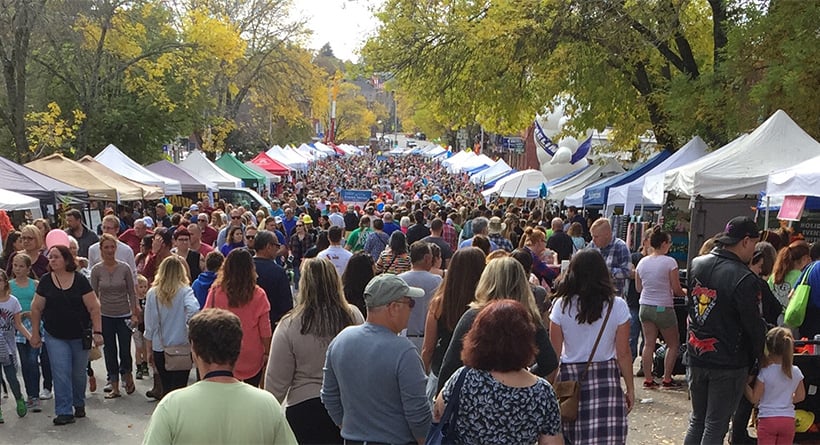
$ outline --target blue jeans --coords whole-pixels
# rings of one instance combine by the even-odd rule
[[[20,400],[23,399],[19,382],[17,378],[17,374],[16,367],[14,361],[14,357],[10,355],[10,360],[9,364],[0,366],[0,380],[2,380],[4,373],[10,389],[16,400]],[[4,339],[0,338],[0,341],[5,341]]]
[[[73,416],[72,407],[85,407],[85,393],[87,380],[86,373],[86,367],[89,357],[89,351],[82,348],[82,339],[65,340],[52,337],[46,331],[45,340],[48,345],[48,352],[53,378],[53,389],[55,404],[55,414]]]
[[[724,439],[729,427],[729,421],[736,409],[748,377],[748,368],[732,369],[714,369],[690,366],[686,370],[686,376],[691,396],[692,410],[689,425],[684,441],[684,445],[695,445],[702,444],[707,445],[723,443]]]
[[[27,340],[25,343],[17,343],[17,347],[20,358],[20,366],[26,391],[29,399],[35,398],[39,398],[39,387],[40,373],[39,362],[40,348],[33,348]]]
[[[631,316],[630,331],[629,343],[633,361],[638,355],[639,346],[638,341],[643,335],[641,322],[639,316],[639,307],[631,308],[629,308]],[[643,341],[641,343],[641,350],[643,349],[642,345]]]
[[[112,382],[119,381],[119,376],[124,376],[132,372],[131,342],[132,330],[127,326],[126,322],[131,317],[115,318],[102,316],[102,328],[104,343],[105,345],[103,349],[108,381]]]

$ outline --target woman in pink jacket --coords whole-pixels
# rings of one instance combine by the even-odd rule
[[[234,377],[253,386],[259,386],[266,364],[272,336],[272,330],[269,316],[270,304],[265,291],[255,283],[257,278],[252,257],[248,249],[236,249],[230,252],[218,273],[209,293],[203,310],[214,307],[229,310],[239,317],[242,325],[243,335],[240,353],[234,371]]]

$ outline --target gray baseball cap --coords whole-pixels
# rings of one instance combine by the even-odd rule
[[[375,277],[369,282],[364,291],[364,297],[367,308],[383,306],[407,296],[416,299],[424,297],[425,292],[422,288],[411,287],[402,279],[396,275],[392,274],[383,274]]]

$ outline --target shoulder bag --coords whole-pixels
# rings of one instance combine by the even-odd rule
[[[450,399],[439,422],[432,424],[425,441],[425,445],[446,445],[455,444],[458,440],[456,432],[456,423],[458,416],[458,410],[462,387],[469,368],[465,367],[460,374],[453,388]]]
[[[162,338],[161,315],[159,309],[158,297],[154,299],[157,307],[157,318],[159,339],[162,346],[165,360],[165,365],[164,367],[166,371],[190,371],[193,365],[191,350],[191,346],[189,342],[178,345],[165,345]]]
[[[811,286],[807,284],[807,280],[817,262],[814,262],[806,271],[801,281],[793,291],[787,306],[784,317],[784,323],[788,326],[794,328],[800,327],[804,322],[806,310],[811,291]]]
[[[598,346],[614,305],[614,299],[610,304],[584,370],[578,380],[569,380],[556,382],[553,386],[556,396],[559,401],[562,421],[572,422],[577,419],[580,395],[580,383],[586,376]]]

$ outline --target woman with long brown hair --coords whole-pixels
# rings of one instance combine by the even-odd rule
[[[270,316],[271,305],[264,290],[256,284],[257,276],[252,256],[247,249],[235,249],[228,254],[209,292],[204,308],[221,308],[231,311],[241,319],[243,333],[242,347],[233,373],[236,378],[258,388],[267,361],[272,335]]]
[[[796,282],[805,266],[811,263],[810,248],[808,244],[800,239],[779,250],[771,274],[768,279],[768,284],[777,299],[785,309],[788,305],[790,292],[796,286]],[[778,317],[778,325],[783,325],[783,316]]]
[[[338,443],[342,441],[339,429],[333,422],[321,402],[320,397],[324,361],[329,343],[339,332],[348,326],[364,323],[364,319],[358,308],[346,301],[338,274],[332,263],[324,259],[307,259],[302,264],[302,272],[297,304],[292,311],[283,317],[276,327],[270,351],[270,360],[266,370],[265,389],[271,392],[286,408],[286,417],[299,443]]]
[[[452,338],[453,332],[459,320],[475,297],[475,290],[485,266],[485,257],[483,252],[475,247],[468,247],[457,250],[451,259],[444,280],[430,302],[425,325],[425,333],[421,355],[425,371],[428,375],[428,395],[432,400],[437,386],[438,376],[444,356]]]

